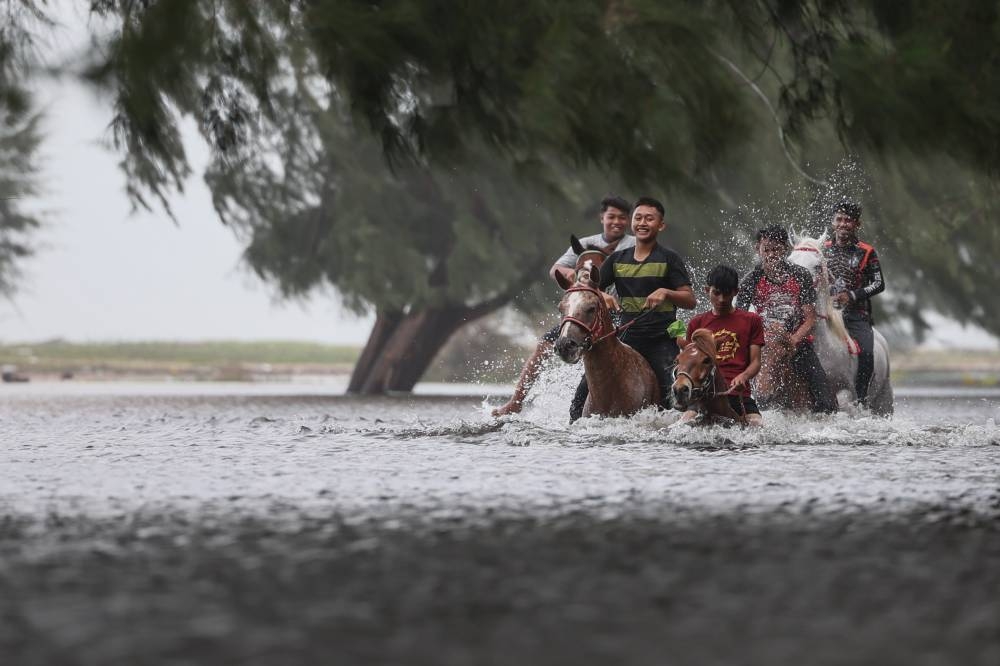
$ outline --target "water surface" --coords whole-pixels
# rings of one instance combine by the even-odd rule
[[[810,419],[767,413],[763,430],[671,428],[674,415],[649,411],[630,419],[589,419],[567,426],[568,392],[576,381],[569,368],[549,373],[523,415],[497,421],[486,416],[502,387],[423,385],[415,396],[355,398],[341,396],[342,384],[45,383],[0,386],[0,654],[19,664],[250,663],[625,663],[805,663],[994,664],[1000,660],[1000,473],[1000,391],[900,391],[895,419],[885,420],[846,415]]]

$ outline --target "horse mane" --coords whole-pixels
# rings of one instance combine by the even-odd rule
[[[808,249],[817,252],[820,259],[821,270],[816,285],[818,298],[823,298],[827,304],[826,310],[827,322],[835,336],[847,343],[850,337],[843,320],[842,310],[830,306],[829,284],[827,278],[826,259],[823,252],[827,235],[825,231],[818,239],[796,233],[795,247]]]
[[[715,363],[717,351],[714,333],[708,329],[703,328],[699,328],[692,333],[690,340],[700,352],[707,356]]]

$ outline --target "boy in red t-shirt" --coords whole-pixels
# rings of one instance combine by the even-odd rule
[[[717,349],[716,361],[733,394],[728,396],[733,409],[738,414],[746,413],[748,424],[758,426],[762,424],[760,410],[751,395],[749,382],[760,370],[761,348],[764,344],[764,332],[763,321],[758,314],[734,308],[733,302],[738,292],[739,276],[735,269],[725,265],[718,265],[706,277],[706,289],[712,308],[711,312],[704,312],[693,317],[687,326],[688,332],[703,328],[713,331]],[[694,418],[697,413],[689,411],[681,418],[685,421]]]

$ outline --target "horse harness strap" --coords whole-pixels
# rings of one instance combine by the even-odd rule
[[[720,394],[715,394],[715,379],[717,370],[717,366],[713,364],[712,368],[706,376],[702,384],[697,385],[692,376],[687,372],[682,370],[678,371],[675,364],[672,374],[674,381],[679,376],[686,377],[692,387],[690,394],[692,400],[698,400],[706,398],[713,398]]]
[[[598,317],[592,326],[571,315],[564,315],[561,320],[560,327],[567,322],[576,324],[587,332],[590,339],[587,346],[588,349],[610,337],[619,335],[653,310],[647,310],[632,320],[618,327],[613,327],[609,332],[604,332],[602,324],[603,317]],[[602,310],[607,310],[602,292],[590,286],[573,286],[566,290],[567,293],[584,291],[593,293],[598,297]]]
[[[740,408],[740,413],[741,419],[745,424],[747,421],[747,414],[745,405],[743,400],[744,396],[737,394],[733,393],[733,389],[731,388],[719,395],[726,396],[737,396]]]
[[[678,375],[686,377],[693,387],[691,391],[692,400],[699,399],[709,399],[717,397],[728,397],[736,395],[739,399],[740,413],[740,420],[743,425],[748,424],[746,408],[743,401],[743,396],[734,393],[732,387],[721,393],[715,392],[715,381],[717,366],[713,365],[713,368],[707,376],[705,381],[701,386],[696,386],[694,381],[690,374],[684,371],[677,371],[675,366],[673,373],[675,381]],[[711,386],[711,392],[708,391]]]

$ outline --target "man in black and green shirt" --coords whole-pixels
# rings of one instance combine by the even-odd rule
[[[695,308],[696,300],[684,261],[678,253],[657,243],[657,235],[665,229],[663,204],[651,197],[641,197],[632,207],[631,226],[635,239],[635,246],[615,252],[602,264],[600,288],[605,289],[614,284],[619,299],[605,293],[605,299],[610,309],[622,311],[624,323],[643,317],[622,334],[622,341],[632,347],[646,358],[657,377],[661,394],[661,405],[665,406],[672,380],[669,371],[678,353],[677,341],[668,333],[667,327],[676,320],[676,308]],[[571,421],[579,418],[583,405],[574,403],[571,407]]]

